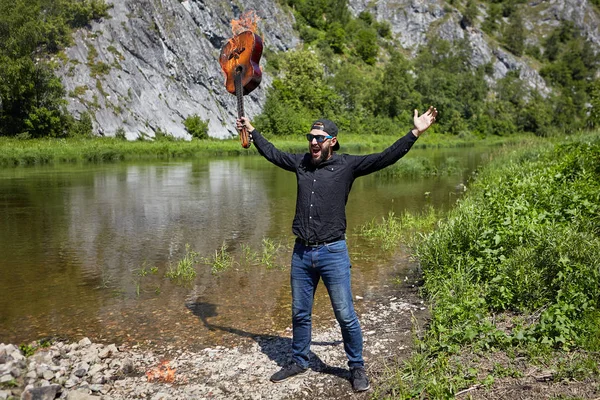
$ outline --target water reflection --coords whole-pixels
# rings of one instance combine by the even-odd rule
[[[97,174],[91,185],[72,187],[64,197],[71,211],[68,223],[68,244],[86,259],[81,268],[86,275],[96,277],[105,272],[120,280],[132,269],[140,268],[143,262],[164,264],[179,257],[187,244],[201,254],[210,254],[224,242],[231,244],[243,237],[263,237],[269,225],[269,212],[263,208],[251,209],[252,204],[266,204],[265,188],[260,180],[245,179],[243,166],[235,160],[214,160],[204,163],[189,163],[155,166],[133,166],[110,173]]]
[[[233,269],[217,276],[211,274],[209,265],[197,264],[197,279],[189,286],[176,285],[165,277],[165,272],[183,256],[187,244],[203,257],[210,257],[223,245],[239,259],[242,243],[258,251],[265,236],[285,246],[276,264],[288,265],[292,241],[291,230],[296,190],[294,174],[276,168],[259,157],[237,157],[166,163],[147,163],[6,169],[0,172],[0,341],[17,343],[51,335],[74,337],[89,336],[93,339],[118,342],[151,340],[202,345],[234,339],[246,332],[278,332],[289,325],[290,303],[288,271],[261,266],[236,264]],[[369,176],[356,180],[348,205],[349,246],[353,260],[354,292],[363,297],[376,296],[390,280],[391,275],[407,268],[407,255],[382,256],[377,249],[364,245],[351,233],[354,228],[375,218],[386,216],[388,212],[417,211],[429,203],[444,209],[456,200],[455,184],[465,181],[465,176],[424,179],[385,179]],[[316,302],[315,322],[333,319],[324,290],[318,290]],[[476,164],[477,156],[463,154],[464,162]],[[192,304],[212,304],[217,308],[212,311],[204,306],[188,307]]]

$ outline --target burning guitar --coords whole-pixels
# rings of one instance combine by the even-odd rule
[[[263,48],[263,43],[261,38],[255,33],[257,18],[252,10],[245,13],[237,20],[232,21],[232,28],[234,35],[225,45],[221,51],[219,61],[225,77],[225,86],[227,91],[237,96],[237,105],[238,117],[244,117],[243,96],[253,91],[260,84],[262,76],[262,71],[260,70],[259,63]],[[246,148],[250,147],[249,135],[245,127],[239,133],[242,147]]]

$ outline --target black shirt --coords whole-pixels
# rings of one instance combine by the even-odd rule
[[[311,163],[311,153],[299,154],[292,154],[280,151],[276,148],[256,130],[251,133],[254,144],[261,155],[274,164],[288,171],[295,172],[297,180],[297,192],[296,211],[292,227],[293,233],[300,238],[312,242],[329,242],[340,238],[346,233],[346,218],[345,207],[353,182],[357,178],[377,171],[393,164],[406,154],[418,138],[410,132],[382,152],[363,156],[333,153],[332,157],[315,166]]]

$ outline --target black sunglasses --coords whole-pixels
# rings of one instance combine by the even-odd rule
[[[309,142],[313,142],[312,141],[314,138],[317,142],[318,143],[323,143],[325,140],[334,138],[332,137],[334,136],[315,135],[308,133],[310,134],[306,134],[306,137]]]

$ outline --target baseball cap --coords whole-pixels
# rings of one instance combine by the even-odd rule
[[[311,130],[321,130],[331,136],[336,137],[338,133],[338,129],[335,123],[330,120],[326,119],[319,119],[312,124]],[[336,151],[340,149],[339,139],[334,146],[332,150]]]

